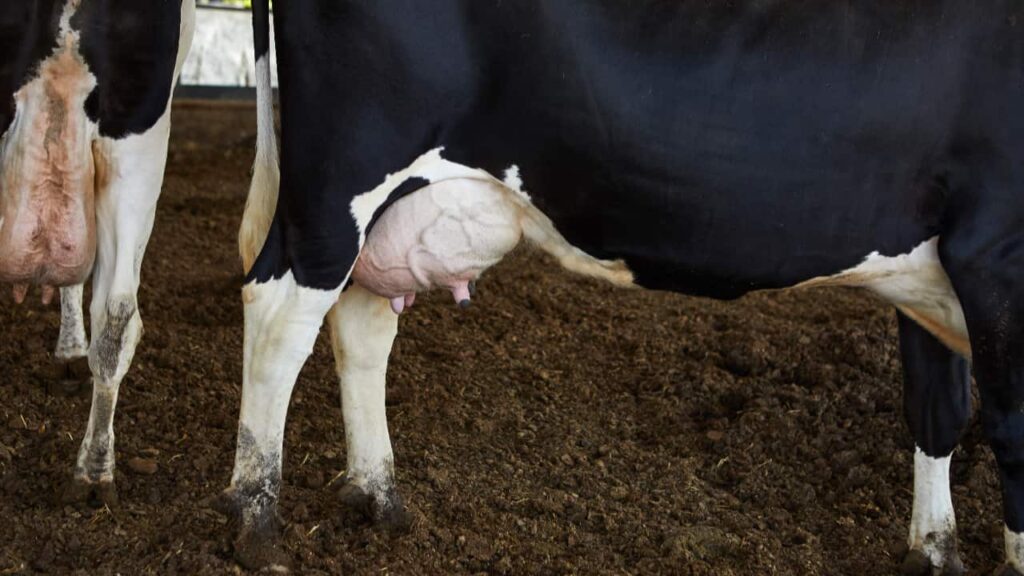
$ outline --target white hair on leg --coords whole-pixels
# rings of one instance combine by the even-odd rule
[[[281,461],[286,417],[292,390],[302,366],[311,353],[325,316],[338,299],[340,289],[320,290],[299,286],[289,271],[282,278],[248,285],[243,290],[245,333],[243,361],[243,384],[235,463],[231,484],[226,493],[227,504],[241,526],[235,544],[235,557],[244,566],[252,568],[281,563],[281,555],[275,544],[278,536],[277,505],[281,479]]]
[[[385,388],[388,360],[398,328],[398,317],[391,309],[388,299],[377,296],[355,284],[342,294],[330,314],[332,344],[338,372],[347,446],[347,485],[345,494],[347,503],[360,508],[377,522],[401,528],[408,522],[400,496],[395,486],[392,448],[389,435],[385,405]]]
[[[951,457],[934,458],[927,455],[917,447],[914,459],[914,493],[912,514],[908,539],[908,545],[912,553],[906,561],[927,561],[930,566],[936,569],[948,569],[950,574],[962,572],[963,567],[957,551],[956,524],[950,489],[950,467]]]
[[[67,362],[80,358],[86,357],[88,353],[88,342],[85,327],[83,307],[83,296],[84,288],[82,284],[60,288],[61,319],[60,331],[54,354],[58,361]]]

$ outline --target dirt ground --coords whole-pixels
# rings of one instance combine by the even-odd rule
[[[296,386],[287,430],[282,512],[287,522],[285,546],[300,574],[893,574],[901,560],[911,503],[912,445],[901,416],[901,378],[893,311],[852,290],[763,294],[728,303],[649,292],[619,290],[568,275],[535,254],[521,251],[485,275],[472,309],[459,312],[445,293],[427,296],[403,317],[389,375],[389,415],[400,487],[415,519],[411,533],[397,537],[379,533],[340,507],[335,479],[345,468],[345,447],[333,362],[324,336]],[[113,510],[63,507],[56,496],[70,471],[88,415],[89,397],[48,392],[59,320],[57,307],[15,306],[5,291],[0,314],[0,574],[37,572],[88,574],[222,574],[235,571],[225,521],[209,503],[230,480],[239,400],[242,326],[235,235],[246,192],[255,131],[253,109],[177,107],[166,183],[144,268],[140,300],[146,332],[120,396],[116,420],[120,506]],[[952,464],[961,549],[972,574],[989,573],[1001,558],[1001,525],[994,463],[974,421]],[[126,466],[132,457],[156,460],[156,473],[142,475]]]

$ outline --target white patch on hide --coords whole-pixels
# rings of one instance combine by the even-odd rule
[[[529,196],[523,189],[523,182],[520,175],[520,171],[518,165],[511,165],[505,172],[503,182],[506,187],[524,196],[526,200],[530,200]]]
[[[965,318],[959,301],[938,256],[938,237],[934,237],[914,248],[910,253],[890,257],[882,256],[877,251],[867,256],[863,263],[851,269],[829,277],[818,278],[802,283],[796,287],[838,286],[854,286],[867,288],[891,303],[920,324],[953,350],[970,359],[970,349]]]
[[[919,550],[929,558],[933,566],[942,567],[955,560],[956,548],[956,523],[950,491],[949,471],[951,457],[937,458],[930,457],[917,447],[914,459],[914,493],[912,515],[908,539],[908,545],[911,550]]]
[[[243,383],[239,426],[249,431],[254,446],[238,445],[231,486],[260,484],[269,480],[263,476],[268,470],[266,458],[276,459],[273,463],[279,471],[284,434],[285,420],[291,395],[298,373],[312,350],[326,314],[338,299],[341,289],[323,290],[299,286],[290,270],[280,278],[261,283],[252,282],[243,288],[245,324],[243,350]]]

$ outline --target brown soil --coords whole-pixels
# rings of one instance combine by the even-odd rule
[[[860,293],[844,291],[763,294],[727,304],[662,293],[619,290],[568,275],[544,259],[524,251],[486,274],[472,309],[459,312],[445,293],[425,297],[403,317],[390,371],[389,412],[399,483],[415,520],[410,535],[381,534],[343,511],[336,494],[345,451],[334,369],[324,337],[297,384],[288,425],[282,512],[287,521],[286,549],[301,574],[893,574],[898,566],[910,511],[913,448],[901,416],[901,380],[893,311]],[[42,572],[88,574],[221,574],[235,570],[224,520],[209,503],[230,480],[239,397],[242,321],[235,239],[254,144],[254,112],[247,108],[177,108],[166,184],[144,270],[140,301],[146,332],[121,393],[116,422],[120,507],[108,511],[61,506],[55,497],[70,471],[88,414],[89,397],[47,393],[59,320],[56,307],[3,305],[0,316],[0,573]],[[1001,556],[999,497],[992,459],[974,422],[952,464],[962,552],[974,575],[993,570]],[[129,459],[157,460],[154,474],[143,461],[130,469]]]

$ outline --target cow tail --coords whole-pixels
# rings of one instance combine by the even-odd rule
[[[245,273],[250,271],[266,239],[277,206],[280,178],[278,153],[274,123],[273,93],[271,82],[269,0],[254,0],[253,7],[254,48],[256,60],[257,130],[256,153],[251,183],[239,234],[239,249]]]

